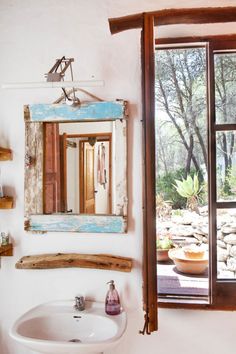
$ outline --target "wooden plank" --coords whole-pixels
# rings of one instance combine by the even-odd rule
[[[15,265],[17,269],[44,269],[65,268],[69,268],[74,267],[83,268],[100,269],[117,271],[126,272],[131,272],[132,266],[132,259],[127,257],[122,257],[105,254],[81,254],[75,253],[65,254],[59,253],[57,254],[46,254],[27,256],[21,258]]]
[[[0,147],[0,161],[7,161],[12,160],[12,151],[9,149]]]
[[[13,197],[9,197],[7,196],[5,197],[1,197],[0,200],[0,209],[12,209],[13,207]]]
[[[13,256],[13,245],[11,244],[7,244],[9,245],[1,245],[0,248],[0,256]]]
[[[127,123],[124,119],[123,121],[118,120],[114,122],[114,135],[113,133],[114,147],[115,145],[114,151],[115,157],[114,155],[115,162],[114,175],[115,191],[114,200],[113,200],[115,207],[115,212],[114,210],[115,215],[127,216],[128,201],[127,182]]]
[[[26,122],[25,125],[25,190],[24,198],[25,206],[25,216],[32,214],[43,214],[43,123],[34,123],[34,124]],[[28,114],[25,109],[25,114]]]
[[[122,216],[108,215],[90,215],[82,214],[76,215],[52,214],[50,215],[31,215],[26,219],[25,224],[25,230],[35,232],[72,232],[95,233],[127,233],[127,218]]]
[[[28,105],[28,110],[25,116],[26,121],[39,122],[49,122],[82,121],[95,121],[123,119],[125,115],[125,102],[121,100],[107,102],[93,102],[79,105],[81,106],[75,107],[69,106],[65,104],[36,104]]]
[[[143,20],[144,16],[148,15],[154,17],[154,22],[155,26],[159,26],[175,24],[193,24],[216,23],[235,22],[236,14],[236,7],[203,7],[201,8],[197,8],[167,9],[151,12],[135,14],[118,18],[111,18],[107,21],[109,21],[110,30],[112,34],[131,29],[138,28],[142,28]]]

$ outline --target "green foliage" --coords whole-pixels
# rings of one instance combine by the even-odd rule
[[[185,168],[181,168],[179,169],[161,176],[158,176],[156,180],[156,195],[160,194],[166,202],[167,201],[171,201],[172,209],[181,209],[185,208],[186,204],[186,199],[178,194],[174,186],[175,184],[175,180],[178,179],[182,179],[185,173]],[[190,172],[190,176],[194,176],[194,175],[196,171],[193,168]]]
[[[177,210],[173,210],[171,214],[173,216],[178,216],[182,217],[183,215],[183,211],[180,209],[175,209]]]
[[[201,190],[197,174],[194,174],[193,179],[189,174],[186,179],[182,179],[182,181],[176,179],[175,181],[176,185],[174,185],[174,186],[176,190],[179,194],[181,196],[188,199],[194,196],[197,197],[201,191]]]
[[[156,243],[156,247],[157,249],[161,249],[165,250],[173,248],[173,241],[167,236],[166,236],[162,239],[158,239]]]
[[[235,194],[236,192],[236,167],[231,167],[233,168],[229,168],[228,171],[226,178],[227,181],[230,189],[230,194]]]
[[[234,199],[236,192],[236,167],[234,166],[232,167],[227,169],[227,174],[223,181],[220,177],[219,179],[219,171],[218,174],[217,187],[218,197],[221,198],[228,200]]]
[[[187,207],[193,210],[197,211],[199,195],[202,189],[199,182],[198,175],[195,173],[193,177],[189,174],[186,179],[182,179],[182,181],[178,180],[175,180],[176,185],[174,185],[175,188],[178,194],[183,197],[187,199]]]

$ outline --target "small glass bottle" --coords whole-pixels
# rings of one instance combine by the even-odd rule
[[[109,315],[116,315],[120,314],[121,310],[120,301],[119,295],[116,289],[115,290],[115,285],[113,280],[112,280],[106,284],[109,284],[109,289],[106,296],[105,303],[105,312]]]

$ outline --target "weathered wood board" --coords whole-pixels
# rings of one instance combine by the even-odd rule
[[[7,196],[5,197],[1,197],[0,200],[0,209],[12,209],[13,207],[13,197],[9,197]]]
[[[13,245],[11,244],[7,244],[9,245],[1,245],[0,248],[0,256],[12,256],[13,254]]]
[[[72,232],[95,233],[127,233],[127,218],[122,216],[110,215],[94,215],[80,214],[76,215],[54,214],[49,215],[31,215],[26,219],[25,224],[25,230],[35,232]]]
[[[75,107],[64,104],[34,104],[26,106],[28,108],[28,112],[25,116],[25,121],[40,122],[47,122],[70,121],[95,121],[108,120],[123,119],[125,115],[125,105],[123,100],[119,100],[108,102],[109,101],[99,102],[92,102],[80,105]]]
[[[25,184],[24,182],[25,190],[24,198],[25,204],[25,215],[36,214],[43,214],[43,123],[36,123],[32,124],[26,122],[25,127]]]
[[[0,161],[5,161],[12,160],[12,151],[9,149],[0,147]]]
[[[57,254],[46,254],[26,256],[21,258],[15,265],[17,269],[44,269],[65,268],[69,268],[73,267],[84,268],[100,269],[127,272],[131,272],[132,266],[132,259],[127,257],[123,257],[104,254],[80,254],[76,253],[66,254],[59,253]]]

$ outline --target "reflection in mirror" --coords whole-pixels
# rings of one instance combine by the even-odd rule
[[[33,232],[73,232],[96,233],[127,233],[127,207],[128,203],[127,190],[127,102],[122,100],[113,101],[91,102],[81,103],[80,107],[73,107],[63,104],[34,104],[24,106],[25,130],[25,230]]]
[[[114,132],[114,121],[94,123],[96,122],[56,123],[44,123],[44,155],[43,210],[45,214],[59,213],[86,214],[114,214],[114,207],[112,204],[115,198],[112,189],[113,184],[112,177],[114,174],[113,148],[112,144]]]

